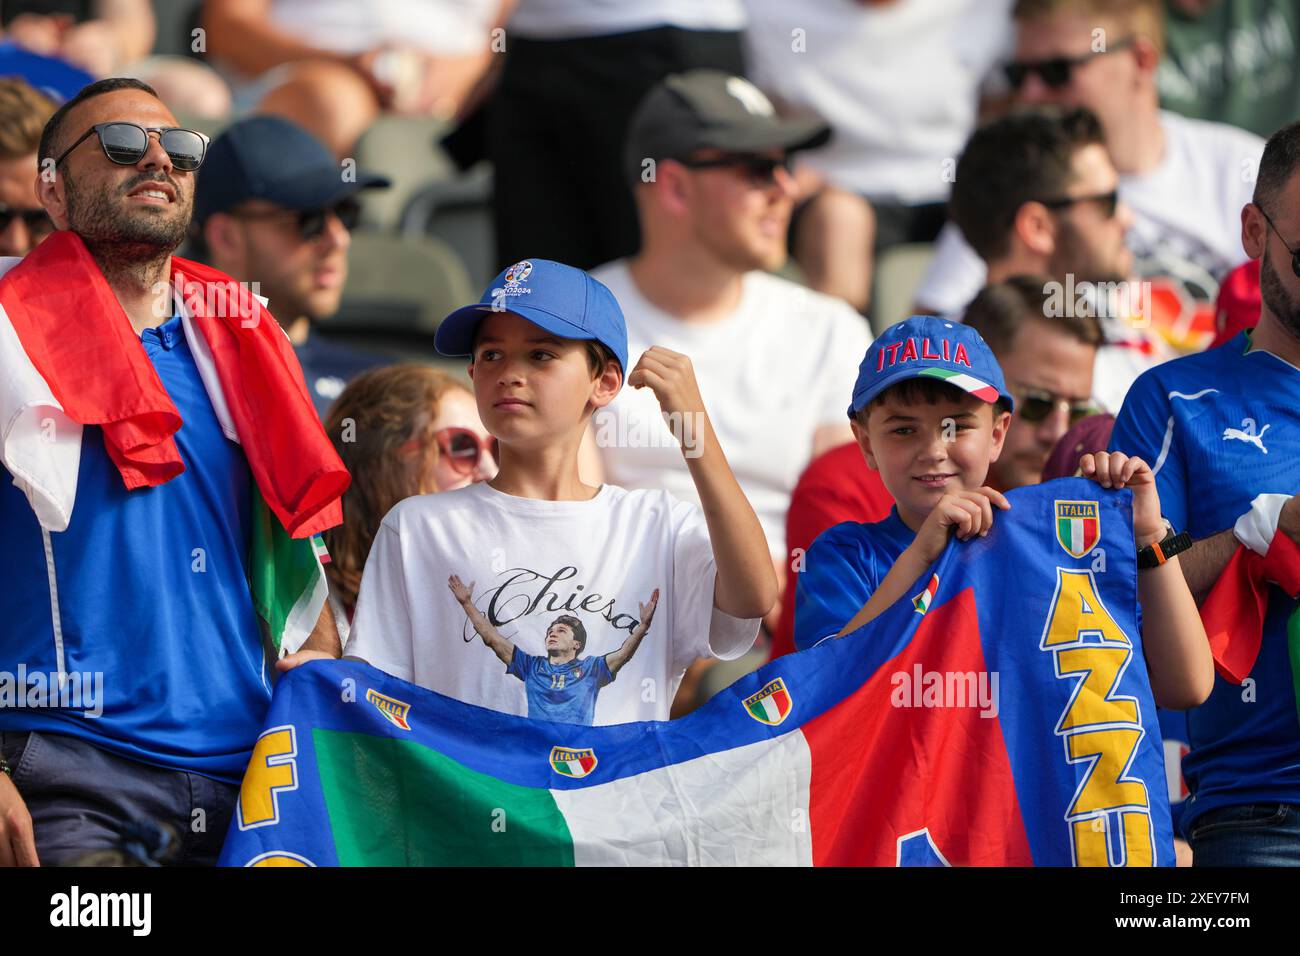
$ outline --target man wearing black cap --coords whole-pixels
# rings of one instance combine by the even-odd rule
[[[387,178],[368,172],[344,170],[322,143],[293,122],[274,116],[255,116],[233,124],[211,145],[197,189],[193,229],[210,264],[242,281],[258,283],[257,292],[265,298],[292,341],[313,401],[322,417],[348,380],[370,367],[386,363],[384,358],[326,341],[314,332],[314,325],[336,313],[347,276],[350,233],[359,218],[358,191],[389,186]]]
[[[778,571],[784,567],[784,519],[793,485],[813,454],[852,439],[841,405],[871,338],[865,322],[849,305],[769,274],[787,261],[786,234],[796,190],[788,165],[791,153],[825,144],[831,133],[824,123],[778,119],[766,96],[743,78],[712,70],[695,70],[668,77],[648,93],[631,120],[625,158],[627,177],[634,185],[643,241],[637,256],[605,265],[593,273],[615,293],[626,315],[631,356],[656,344],[689,355],[718,431],[726,435],[728,460],[762,524]],[[664,488],[687,500],[697,500],[682,454],[657,408],[636,390],[628,390],[592,420],[609,481],[631,488]],[[690,443],[689,423],[682,423],[681,442]]]

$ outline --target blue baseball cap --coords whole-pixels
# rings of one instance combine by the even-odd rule
[[[294,122],[275,115],[255,115],[231,124],[209,147],[195,187],[193,222],[200,228],[213,213],[226,212],[247,199],[259,199],[290,210],[328,209],[361,189],[389,187],[391,181],[379,174],[359,170],[349,176],[325,144]]]
[[[477,325],[492,312],[508,312],[516,314],[560,338],[594,340],[606,346],[616,356],[625,376],[627,372],[627,336],[625,320],[617,300],[608,288],[583,270],[545,259],[532,259],[518,262],[502,271],[489,285],[478,303],[455,310],[444,318],[435,332],[435,347],[440,354],[456,357],[472,357]]]
[[[923,377],[947,382],[989,403],[1004,399],[1009,410],[1015,405],[1006,387],[1000,366],[988,346],[976,330],[962,323],[931,316],[913,316],[889,328],[871,344],[861,364],[848,413],[852,417],[889,386],[910,378]]]

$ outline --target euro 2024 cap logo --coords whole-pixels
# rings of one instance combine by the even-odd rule
[[[491,290],[492,308],[497,311],[505,311],[505,301],[506,297],[531,294],[532,290],[524,285],[533,270],[533,264],[527,260],[523,260],[509,267],[504,273],[505,285]]]
[[[1076,558],[1082,558],[1096,546],[1100,538],[1100,527],[1099,506],[1097,501],[1067,501],[1055,500],[1056,534],[1057,541],[1067,553]]]

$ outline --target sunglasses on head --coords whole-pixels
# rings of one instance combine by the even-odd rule
[[[1021,419],[1031,424],[1042,422],[1060,407],[1067,412],[1070,426],[1088,416],[1096,413],[1097,409],[1090,400],[1072,401],[1056,395],[1048,390],[1032,388],[1023,388],[1016,404],[1016,409]]]
[[[358,225],[361,213],[361,206],[357,199],[350,197],[330,207],[304,210],[293,210],[275,209],[263,211],[250,211],[230,213],[238,218],[249,219],[267,219],[294,218],[300,236],[303,241],[312,241],[324,233],[329,215],[334,214],[346,230],[350,232]]]
[[[1118,190],[1114,189],[1108,192],[1076,197],[1064,197],[1036,200],[1046,207],[1055,209],[1062,208],[1084,203],[1095,202],[1099,204],[1105,217],[1110,218],[1114,216],[1118,205]]]
[[[188,172],[195,171],[202,165],[210,139],[198,131],[180,128],[143,127],[131,122],[107,122],[93,125],[56,159],[56,166],[90,136],[97,135],[103,151],[109,160],[119,165],[136,165],[149,149],[149,133],[158,133],[159,143],[169,157],[175,169]]]
[[[1278,230],[1267,213],[1261,207],[1256,204],[1269,226],[1273,231],[1291,256],[1291,264],[1293,273],[1300,279],[1300,251],[1292,248]]]
[[[1013,90],[1019,90],[1030,74],[1037,74],[1048,88],[1057,89],[1065,87],[1070,83],[1074,69],[1096,57],[1120,50],[1132,45],[1135,37],[1125,37],[1101,51],[1091,51],[1072,57],[1057,57],[1033,61],[1012,61],[1004,64],[1003,71]]]
[[[787,154],[777,158],[750,154],[732,154],[716,158],[706,159],[679,159],[680,163],[690,169],[737,168],[742,170],[752,185],[760,188],[774,184],[777,169],[783,169],[788,175],[791,171],[791,157]]]
[[[6,231],[17,217],[22,219],[30,236],[35,239],[43,238],[54,230],[54,225],[44,208],[17,208],[0,202],[0,232]]]
[[[456,472],[462,475],[472,474],[478,466],[482,455],[488,454],[494,462],[498,462],[498,442],[494,436],[481,437],[469,429],[460,427],[448,427],[436,431],[434,437],[441,454]]]

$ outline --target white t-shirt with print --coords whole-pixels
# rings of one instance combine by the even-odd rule
[[[759,519],[773,555],[785,553],[785,518],[793,488],[812,457],[815,430],[826,423],[847,428],[847,413],[858,368],[872,339],[866,320],[844,302],[758,270],[745,275],[739,306],[723,320],[707,323],[684,322],[651,305],[638,290],[625,260],[603,265],[591,273],[612,291],[626,316],[630,367],[653,345],[686,354],[691,360],[703,402],[730,466]],[[664,488],[680,499],[698,503],[698,496],[676,437],[690,437],[690,422],[666,422],[651,388],[624,388],[612,404],[592,415],[593,427],[609,481],[628,488]]]
[[[716,570],[705,520],[699,509],[662,491],[631,491],[607,484],[589,501],[548,501],[511,496],[482,483],[455,490],[405,499],[384,517],[366,564],[346,656],[359,658],[390,674],[460,700],[508,713],[530,716],[530,693],[481,639],[447,584],[453,573],[472,589],[472,602],[521,653],[546,660],[545,631],[560,614],[580,619],[588,637],[578,659],[602,657],[622,646],[640,620],[640,608],[658,587],[661,595],[649,630],[629,661],[595,696],[594,724],[668,719],[670,705],[686,667],[699,657],[738,658],[754,644],[760,621],[736,619],[712,606]]]
[[[1134,212],[1134,223],[1126,238],[1134,256],[1134,272],[1140,276],[1170,275],[1180,280],[1187,293],[1213,301],[1222,276],[1246,258],[1240,242],[1240,209],[1250,201],[1264,143],[1258,136],[1230,125],[1191,119],[1163,110],[1159,119],[1165,135],[1165,153],[1159,165],[1146,174],[1119,176],[1119,198]],[[934,256],[913,299],[922,306],[944,314],[963,310],[984,285],[986,265],[966,242],[955,223],[949,222],[940,233]]]

